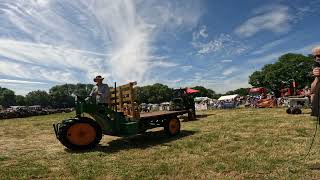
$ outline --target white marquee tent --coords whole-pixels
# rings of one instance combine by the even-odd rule
[[[230,95],[222,96],[218,99],[219,101],[226,100],[232,100],[240,96],[237,94],[233,94],[235,95]]]

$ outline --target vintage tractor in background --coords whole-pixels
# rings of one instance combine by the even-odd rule
[[[198,92],[200,92],[199,90],[195,90],[190,88],[181,88],[179,89],[175,89],[174,92],[174,97],[170,103],[170,109],[174,111],[187,110],[189,114],[188,113],[189,120],[192,120],[196,118],[196,115],[194,97],[191,95]]]
[[[140,114],[139,109],[135,102],[133,86],[137,84],[135,82],[118,87],[111,88],[111,106],[102,105],[96,104],[92,98],[86,99],[76,95],[75,104],[76,116],[62,121],[53,125],[55,134],[58,140],[66,147],[72,150],[90,149],[95,147],[100,141],[103,135],[109,135],[123,137],[144,133],[148,129],[159,127],[163,127],[166,134],[173,136],[179,134],[181,126],[178,115],[189,114],[188,110],[169,111],[146,113]]]
[[[286,110],[287,113],[290,114],[301,114],[302,112],[301,108],[302,109],[304,107],[309,107],[310,103],[309,97],[309,94],[303,90],[297,90],[297,84],[294,79],[292,79],[288,82],[283,82],[288,84],[288,87],[280,90],[281,94],[282,97],[286,99],[288,108]]]
[[[304,107],[309,107],[310,102],[308,97],[300,96],[302,97],[297,96],[295,97],[289,97],[287,101],[288,101],[288,108],[286,110],[287,113],[290,114],[301,114],[302,112],[302,110],[300,110]]]

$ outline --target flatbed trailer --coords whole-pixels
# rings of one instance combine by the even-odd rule
[[[140,129],[139,133],[143,133],[144,132],[148,129],[150,129],[158,127],[164,127],[165,132],[169,135],[174,135],[180,132],[170,133],[170,132],[168,128],[170,128],[170,121],[174,120],[175,122],[171,122],[171,126],[174,123],[174,126],[178,126],[179,130],[176,131],[180,131],[180,127],[181,127],[179,118],[177,117],[188,113],[189,114],[187,110],[183,110],[181,111],[160,111],[144,113],[141,113],[140,116],[139,120],[137,121],[139,125],[139,129]]]
[[[181,111],[159,111],[143,113],[140,114],[140,120],[148,120],[161,119],[169,117],[174,116],[182,115],[188,113],[188,111],[187,110],[183,110]]]
[[[57,138],[63,145],[72,150],[87,149],[94,148],[100,141],[103,135],[109,135],[121,137],[125,137],[143,133],[147,130],[158,127],[163,127],[166,134],[170,136],[174,136],[180,133],[181,125],[178,116],[188,113],[188,116],[191,116],[190,110],[168,111],[161,111],[145,113],[140,113],[134,101],[133,85],[137,83],[130,83],[130,84],[122,86],[117,89],[111,89],[112,95],[111,94],[112,101],[111,106],[100,105],[84,99],[84,98],[77,96],[76,99],[76,117],[67,119],[59,123],[53,124],[55,134]],[[88,118],[87,114],[91,115]]]

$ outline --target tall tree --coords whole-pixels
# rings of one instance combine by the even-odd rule
[[[52,99],[52,106],[60,108],[67,107],[73,107],[74,105],[74,97],[72,97],[73,94],[81,96],[88,96],[93,86],[92,84],[64,84],[62,85],[57,85],[53,87],[49,90],[49,93]]]
[[[155,83],[157,84],[140,87],[137,87],[135,88],[136,96],[138,103],[159,103],[166,102],[172,100],[174,92],[174,90],[165,85],[159,83]]]
[[[287,86],[294,81],[297,83],[297,88],[300,89],[306,86],[310,86],[311,82],[312,82],[313,78],[311,73],[314,62],[312,56],[306,56],[299,54],[288,53],[280,57],[276,63],[272,64],[268,64],[263,67],[260,71],[256,71],[249,76],[249,82],[252,86],[259,87],[265,87],[269,89],[277,94],[279,90]]]
[[[43,107],[48,107],[50,102],[50,98],[49,94],[45,91],[38,90],[36,91],[32,91],[27,94],[25,100],[26,100],[26,104],[30,106],[33,105],[41,105]]]
[[[202,86],[196,86],[191,89],[199,90],[200,92],[194,94],[195,97],[203,97],[216,98],[216,94],[215,91],[214,91],[210,89],[208,89]]]
[[[226,92],[226,96],[227,95],[237,94],[241,96],[245,96],[249,94],[249,88],[238,88],[238,89]]]
[[[15,95],[14,91],[11,90],[6,88],[1,88],[0,86],[0,105],[4,106],[2,107],[7,107],[15,105]]]
[[[16,95],[15,99],[16,97],[16,105],[21,106],[25,106],[26,104],[26,100],[24,96],[20,95]]]

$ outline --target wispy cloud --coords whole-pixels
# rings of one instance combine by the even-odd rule
[[[272,6],[266,6],[255,10],[254,12],[254,16],[250,18],[243,23],[235,29],[235,33],[240,36],[244,37],[248,37],[252,36],[261,31],[267,30],[272,32],[277,33],[287,32],[291,28],[290,21],[294,19],[293,18],[290,14],[289,12],[289,8],[285,6],[279,5],[277,5]]]
[[[320,43],[320,42],[314,42],[316,43],[309,44],[302,47],[297,48],[293,48],[285,50],[280,51],[276,51],[270,54],[259,56],[248,60],[249,63],[259,64],[263,65],[267,63],[272,63],[276,61],[279,57],[287,53],[300,53],[306,55],[311,54],[311,51],[314,47],[319,45]]]
[[[250,54],[254,55],[257,55],[262,54],[271,50],[274,48],[276,48],[276,47],[281,45],[287,42],[290,38],[288,37],[286,38],[279,39],[268,43],[267,43],[262,46],[258,48],[259,49],[254,51]]]
[[[197,54],[200,55],[205,55],[213,53],[219,54],[222,57],[227,56],[236,55],[240,54],[244,52],[249,48],[241,42],[237,40],[234,39],[231,35],[227,34],[221,34],[216,37],[208,40],[202,40],[196,39],[198,38],[193,39],[192,43],[193,47],[197,50]]]
[[[19,80],[5,79],[0,79],[0,84],[2,83],[17,84],[48,84],[44,82],[33,81]]]
[[[223,70],[222,74],[225,76],[227,76],[232,74],[238,69],[235,67],[230,67],[228,68],[224,70]]]
[[[194,67],[190,65],[187,65],[179,67],[185,72],[190,70]]]
[[[51,0],[43,1],[29,0],[25,1],[4,1],[0,9],[3,13],[0,18],[0,59],[0,74],[13,79],[21,78],[47,81],[51,83],[76,82],[89,82],[93,76],[100,74],[112,81],[123,83],[134,80],[140,82],[149,80],[146,74],[156,67],[168,68],[178,65],[168,59],[163,59],[155,53],[157,47],[153,44],[164,30],[175,33],[177,30],[190,29],[197,25],[198,20],[202,16],[201,3],[191,0],[187,2],[158,1],[106,0],[84,0],[60,2]]]
[[[199,39],[200,38],[207,38],[208,36],[207,27],[204,25],[200,27],[199,31],[196,31],[192,33],[192,37],[193,41],[195,41]]]
[[[221,60],[220,62],[225,63],[230,63],[234,61],[230,59],[223,59],[225,60]]]

